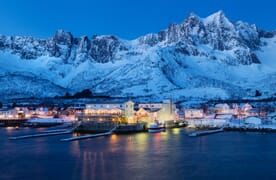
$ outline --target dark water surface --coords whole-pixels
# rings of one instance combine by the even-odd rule
[[[11,136],[33,133],[44,129],[31,129],[29,128],[17,130],[10,128],[0,128],[0,180],[20,179],[24,180],[61,179],[65,179],[69,180],[74,179],[86,180],[95,179],[159,179],[167,179],[171,180],[176,179],[276,179],[276,134],[233,132],[226,132],[199,137],[188,137],[186,129],[174,129],[161,133],[157,133],[153,134],[143,133],[123,135],[112,135],[108,137],[103,137],[71,142],[60,142],[59,139],[69,137],[72,135],[64,135],[18,140],[7,140]]]

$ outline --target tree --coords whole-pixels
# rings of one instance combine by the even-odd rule
[[[86,89],[80,92],[75,93],[74,98],[91,98],[92,96],[92,92],[88,89]]]
[[[17,105],[18,104],[14,101],[12,105],[12,108],[15,108]]]
[[[201,108],[203,109],[203,113],[208,115],[209,113],[209,105],[207,104],[201,104]]]
[[[258,90],[256,90],[255,95],[255,97],[258,97],[262,95],[260,91]]]
[[[67,91],[64,97],[64,98],[68,99],[72,97],[70,93],[68,92]]]

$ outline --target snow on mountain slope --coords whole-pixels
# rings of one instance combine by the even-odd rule
[[[259,51],[257,51],[257,54],[260,59],[262,64],[265,71],[269,73],[270,72],[275,73],[276,71],[276,36],[272,38],[262,38],[261,40],[264,45],[261,47]]]
[[[130,41],[123,40],[115,36],[94,36],[90,39],[86,36],[79,38],[73,37],[71,33],[59,29],[51,39],[36,39],[32,37],[22,37],[0,36],[0,72],[1,96],[6,98],[38,96],[39,97],[63,95],[67,92],[73,93],[86,89],[90,89],[95,93],[119,97],[143,97],[147,96],[157,100],[164,98],[172,98],[176,100],[191,99],[219,99],[253,97],[256,90],[260,91],[264,97],[270,97],[275,95],[276,79],[276,64],[275,59],[276,37],[273,33],[260,30],[255,26],[240,21],[234,24],[220,11],[206,18],[201,18],[194,14],[190,14],[181,24],[174,24],[156,34],[149,34]]]

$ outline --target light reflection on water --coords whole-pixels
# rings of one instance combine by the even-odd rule
[[[173,130],[172,128],[172,133],[175,135],[179,135],[181,130],[180,128],[174,128]]]
[[[258,178],[269,179],[275,179],[276,175],[273,168],[264,168],[267,167],[274,167],[276,160],[276,141],[275,143],[276,134],[227,132],[194,138],[188,138],[186,129],[172,129],[165,132],[149,134],[150,133],[143,133],[120,135],[114,134],[110,136],[70,142],[59,142],[60,139],[68,137],[70,135],[37,138],[14,141],[6,139],[10,136],[31,133],[39,130],[35,129],[24,129],[16,130],[8,128],[0,128],[0,158],[1,166],[6,168],[0,168],[0,179],[79,179],[83,180],[98,179],[211,179],[254,179]]]

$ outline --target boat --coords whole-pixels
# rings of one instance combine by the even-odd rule
[[[194,124],[190,124],[186,127],[189,129],[196,129],[196,126]]]
[[[148,132],[151,133],[160,132],[164,132],[165,130],[165,126],[163,125],[157,124],[159,123],[150,123],[148,127]]]

